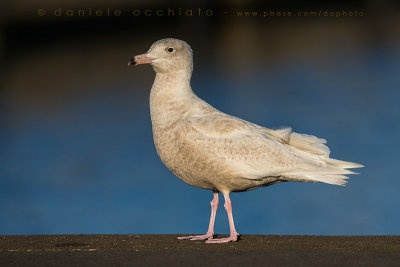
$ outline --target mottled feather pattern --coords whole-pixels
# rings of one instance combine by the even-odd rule
[[[326,140],[310,135],[295,133],[291,128],[271,129],[260,126],[221,112],[196,96],[191,89],[190,81],[193,68],[192,50],[185,41],[168,38],[155,42],[146,54],[135,56],[135,64],[150,63],[157,74],[150,93],[150,109],[155,147],[163,163],[181,180],[196,187],[212,190],[211,213],[208,231],[203,235],[194,235],[179,237],[177,239],[204,240],[208,243],[221,243],[237,241],[240,234],[236,231],[233,218],[231,201],[229,195],[232,192],[246,191],[287,181],[320,182],[344,186],[347,178],[346,174],[355,174],[349,168],[363,167],[362,165],[328,158],[330,151],[326,145]],[[227,238],[214,239],[214,224],[219,201],[218,198],[219,192],[223,194],[231,233]]]
[[[173,46],[178,47],[181,54],[177,54],[169,60],[156,61],[151,64],[157,73],[150,95],[150,106],[155,146],[162,161],[174,174],[184,181],[197,187],[219,191],[245,191],[276,182],[289,181],[298,181],[321,182],[343,185],[347,177],[343,174],[352,174],[353,172],[345,169],[362,166],[358,164],[329,159],[330,150],[326,145],[326,140],[310,135],[294,133],[291,128],[269,129],[223,113],[208,104],[196,96],[191,89],[190,80],[192,69],[192,56],[190,47],[182,44],[173,39],[165,39],[155,43],[149,51],[156,56],[160,53],[165,53],[165,47]],[[166,68],[163,64],[168,64]]]

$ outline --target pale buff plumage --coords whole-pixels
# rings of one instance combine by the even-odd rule
[[[352,168],[363,167],[359,164],[336,160],[329,158],[329,148],[324,145],[326,141],[313,136],[295,133],[289,128],[276,130],[268,129],[221,112],[197,97],[193,92],[190,85],[190,80],[193,67],[192,58],[192,52],[190,46],[183,41],[169,38],[161,40],[153,44],[147,53],[134,57],[137,64],[150,63],[156,72],[156,77],[150,93],[150,106],[154,140],[157,151],[164,164],[179,178],[190,185],[223,193],[230,206],[229,193],[235,191],[245,191],[286,181],[321,182],[340,185],[344,185],[347,179],[346,174],[353,174],[345,168]],[[189,237],[189,239],[209,239],[208,242],[217,242],[222,239],[212,240],[213,217],[211,218],[209,230],[206,235]],[[237,236],[232,217],[231,237],[220,242],[237,241]],[[214,201],[218,202],[218,195],[214,195]],[[229,206],[227,209],[229,217]]]

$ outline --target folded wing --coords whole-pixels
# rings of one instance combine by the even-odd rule
[[[329,148],[325,145],[326,141],[314,136],[295,133],[289,128],[274,130],[262,127],[223,113],[205,116],[185,118],[186,137],[185,142],[193,143],[194,147],[200,147],[205,150],[209,157],[214,157],[224,160],[234,173],[246,179],[260,179],[273,176],[288,180],[300,181],[323,182],[333,184],[344,185],[347,178],[344,174],[354,174],[348,168],[363,167],[358,164],[336,160],[329,158]]]

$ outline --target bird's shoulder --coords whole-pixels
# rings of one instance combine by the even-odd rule
[[[292,128],[288,127],[280,129],[270,129],[224,113],[217,110],[209,110],[211,111],[205,114],[188,116],[183,121],[184,125],[199,134],[212,138],[231,138],[245,136],[258,136],[267,139],[277,141],[283,143],[287,143],[292,132]]]
[[[232,137],[239,134],[243,134],[252,130],[253,130],[246,122],[235,117],[223,114],[217,114],[213,114],[197,116],[190,116],[185,119],[185,124],[189,126],[194,130],[199,133],[209,137],[219,138],[218,137],[224,138],[227,137]]]

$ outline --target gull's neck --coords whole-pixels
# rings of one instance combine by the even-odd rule
[[[190,84],[190,75],[186,72],[181,72],[175,71],[177,72],[165,73],[157,73],[151,90],[152,95],[154,93],[162,95],[171,95],[175,97],[183,97],[188,95],[193,94]]]
[[[171,73],[163,73],[157,72],[150,94],[150,108],[153,127],[166,127],[185,117],[189,112],[190,109],[198,98],[193,92],[190,85],[191,72],[185,71],[176,71]]]

